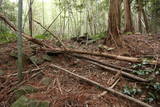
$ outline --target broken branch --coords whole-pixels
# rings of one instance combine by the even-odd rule
[[[134,98],[121,93],[111,88],[107,88],[104,86],[100,84],[99,83],[84,77],[74,73],[70,71],[56,65],[51,64],[50,67],[52,68],[56,68],[63,71],[64,72],[65,72],[73,76],[74,77],[78,77],[80,79],[92,84],[93,85],[94,85],[106,91],[113,93],[115,95],[121,96],[122,97],[134,102],[145,107],[152,107],[150,105],[139,100]]]

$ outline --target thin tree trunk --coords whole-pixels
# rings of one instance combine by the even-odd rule
[[[146,14],[145,13],[144,9],[142,9],[142,12],[145,25],[146,32],[149,33],[149,26]]]
[[[29,3],[29,12],[28,16],[29,22],[29,27],[30,35],[32,36],[33,35],[32,22],[32,0],[30,0]]]
[[[134,30],[132,23],[131,12],[130,4],[130,0],[124,0],[125,16],[125,31],[123,32],[133,32]]]
[[[19,33],[18,31],[17,41],[18,55],[18,77],[20,81],[23,79],[23,73],[22,75],[23,69],[23,60],[22,62],[23,56],[23,49],[21,48],[23,48],[22,33],[23,32],[22,25],[22,20],[23,6],[23,0],[19,0],[18,7],[18,25]]]
[[[0,0],[0,8],[3,2],[3,0]]]
[[[138,0],[138,29],[141,34],[142,32],[142,24],[141,20],[142,16],[142,3],[141,5],[142,1],[143,0]]]

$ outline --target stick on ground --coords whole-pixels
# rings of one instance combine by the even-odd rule
[[[80,79],[92,84],[104,90],[112,93],[112,94],[120,96],[127,99],[140,105],[146,107],[150,107],[152,106],[139,100],[134,98],[121,93],[111,88],[107,88],[104,86],[100,84],[99,83],[84,77],[74,73],[70,71],[56,65],[52,64],[51,63],[50,67],[53,68],[59,69],[66,73],[67,73],[73,76],[74,77],[78,77]]]

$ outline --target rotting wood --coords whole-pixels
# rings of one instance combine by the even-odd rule
[[[72,50],[66,49],[68,50],[57,48],[55,48],[49,45],[44,43],[39,40],[33,38],[29,35],[24,33],[22,33],[23,37],[30,41],[43,47],[47,47],[45,48],[43,48],[43,50],[53,52],[57,51],[60,52],[72,54],[80,54],[91,55],[96,56],[109,58],[117,60],[126,61],[134,63],[141,63],[145,61],[147,59],[142,58],[138,58],[132,57],[123,56],[112,54],[107,53],[93,52],[89,52],[77,50]],[[8,20],[4,15],[0,13],[0,19],[2,20],[12,28],[15,32],[19,32],[17,28],[15,27],[16,26],[12,24],[10,20],[9,22],[9,18]],[[160,65],[160,62],[154,60],[150,60],[149,62],[148,60],[148,64],[149,64],[156,65],[154,64]]]
[[[77,77],[82,80],[87,82],[100,88],[106,91],[110,92],[115,95],[120,96],[134,102],[144,107],[152,107],[152,106],[139,100],[134,98],[121,93],[111,88],[107,88],[104,86],[100,84],[99,83],[84,77],[74,73],[70,71],[56,65],[52,64],[49,66],[54,69],[55,68],[61,70],[66,73],[67,73],[73,76],[73,77]]]

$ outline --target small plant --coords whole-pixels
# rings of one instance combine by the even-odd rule
[[[149,92],[148,95],[148,97],[143,101],[151,103],[152,102],[160,98],[159,97],[156,93],[153,93]]]
[[[135,88],[127,86],[126,85],[123,89],[123,93],[130,96],[133,96],[137,94],[142,92],[142,90],[140,89]]]
[[[104,32],[102,32],[98,34],[92,36],[91,38],[96,41],[97,40],[104,38],[106,35],[106,33]]]
[[[16,35],[11,33],[0,33],[0,43],[6,43],[11,42],[16,40]]]
[[[134,70],[134,72],[132,73],[139,75],[147,75],[153,72],[155,70],[151,69],[148,69],[150,70]]]
[[[42,40],[47,38],[47,36],[46,35],[38,34],[40,35],[35,35],[34,38],[38,39],[42,39]]]

